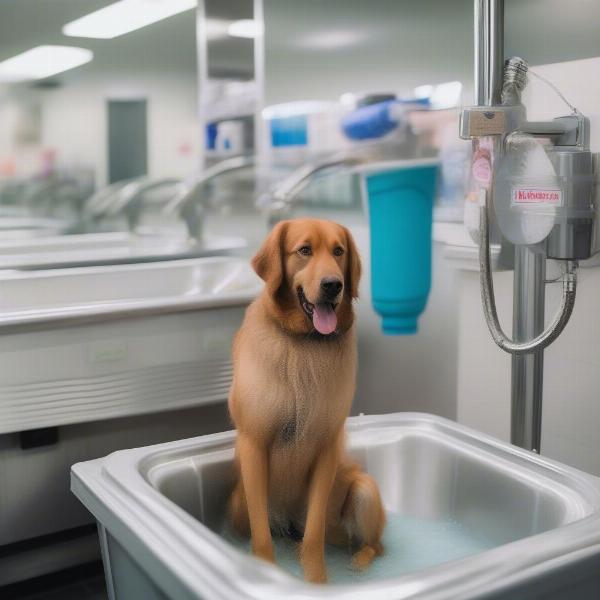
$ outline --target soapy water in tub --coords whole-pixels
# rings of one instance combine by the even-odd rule
[[[478,553],[491,548],[495,545],[473,531],[452,520],[432,520],[405,516],[388,512],[383,538],[385,553],[375,559],[371,566],[362,572],[351,569],[351,549],[332,546],[326,546],[326,561],[330,583],[341,584],[368,582],[397,577],[445,562]],[[298,542],[288,537],[274,537],[276,561],[278,566],[296,577],[302,578],[302,570],[298,560]],[[226,527],[221,531],[221,535],[237,548],[246,552],[250,551],[250,540],[240,539]]]

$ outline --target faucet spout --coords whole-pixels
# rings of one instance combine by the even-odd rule
[[[275,213],[281,213],[291,208],[297,200],[302,192],[314,177],[324,172],[338,169],[343,170],[353,168],[374,160],[368,153],[343,153],[302,165],[291,173],[274,187],[271,192],[262,197],[259,202],[259,206],[266,208],[272,217]]]
[[[240,156],[224,160],[206,169],[190,184],[184,185],[181,189],[164,207],[161,212],[164,216],[179,215],[186,223],[190,239],[200,240],[202,236],[203,208],[199,193],[205,184],[223,175],[242,169],[251,167],[255,165],[255,156]]]
[[[130,231],[134,231],[138,225],[143,207],[142,199],[143,195],[151,191],[165,187],[181,188],[183,184],[179,179],[173,178],[164,178],[156,180],[152,180],[146,178],[134,181],[126,185],[118,192],[114,201],[108,208],[106,212],[107,216],[114,216],[118,214],[125,214]]]
[[[274,204],[281,203],[288,205],[293,202],[307,185],[312,178],[322,172],[328,170],[338,167],[353,167],[362,164],[365,160],[355,156],[344,156],[346,157],[331,158],[303,165],[292,173],[275,188],[272,193]]]

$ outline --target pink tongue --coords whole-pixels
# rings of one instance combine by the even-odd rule
[[[337,324],[337,318],[334,310],[331,304],[315,304],[313,312],[313,324],[318,332],[324,335],[328,335],[335,331]]]

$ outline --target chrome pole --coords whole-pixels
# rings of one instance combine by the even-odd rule
[[[489,38],[488,33],[488,20],[486,14],[486,10],[488,3],[486,0],[475,0],[474,13],[474,73],[475,101],[478,106],[482,106],[487,104],[486,91],[486,42]]]
[[[501,104],[501,93],[503,84],[504,64],[504,0],[492,0],[489,4],[488,12],[489,24],[489,49],[487,61],[487,66],[489,73],[487,95],[491,104]]]
[[[504,0],[475,0],[475,96],[479,106],[500,105],[504,70]],[[540,452],[543,375],[543,350],[534,353],[522,354],[515,353],[512,357],[511,414],[511,442],[519,446]],[[515,247],[513,318],[513,337],[515,342],[525,342],[533,339],[544,331],[545,256],[537,254],[525,247]],[[501,144],[496,141],[495,148],[496,154],[501,151]],[[492,196],[488,190],[488,199]]]
[[[511,412],[511,442],[516,445],[539,453],[541,441],[543,378],[543,349],[533,353],[512,355]],[[513,337],[516,342],[522,342],[533,339],[544,330],[546,259],[543,254],[534,252],[523,246],[515,246],[513,305]]]
[[[475,96],[478,106],[490,106],[500,104],[503,79],[504,61],[504,0],[475,0],[474,23],[475,34],[474,38],[475,42],[474,50],[475,58]]]

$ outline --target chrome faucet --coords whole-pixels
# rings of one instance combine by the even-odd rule
[[[270,209],[279,210],[287,207],[294,202],[294,201],[306,187],[311,179],[316,175],[324,171],[338,167],[354,167],[366,162],[366,159],[355,155],[344,155],[327,158],[323,160],[305,164],[295,170],[287,177],[276,186],[270,195],[271,199]]]
[[[84,212],[89,219],[93,221],[100,218],[104,215],[114,201],[117,194],[123,187],[138,179],[130,179],[116,182],[102,188],[93,194],[87,201],[84,208]]]
[[[270,225],[285,217],[288,212],[299,198],[301,193],[315,176],[323,172],[340,168],[347,170],[369,162],[374,162],[374,154],[363,148],[361,152],[346,153],[338,154],[300,166],[277,184],[270,192],[262,196],[258,202],[258,206],[267,210]]]
[[[230,159],[226,159],[206,169],[190,184],[184,184],[169,202],[161,209],[161,214],[166,217],[177,215],[185,221],[190,239],[198,241],[202,239],[203,212],[204,208],[200,192],[205,184],[225,174],[238,170],[255,166],[255,156],[239,156]]]
[[[166,178],[155,180],[146,178],[133,181],[127,184],[118,191],[114,197],[114,201],[108,205],[105,212],[106,216],[115,216],[123,213],[126,217],[130,231],[134,232],[139,223],[145,204],[142,200],[145,193],[165,187],[173,187],[176,195],[180,193],[185,188],[185,184],[181,180],[174,178]]]
[[[411,130],[401,142],[379,139],[371,141],[363,141],[360,146],[355,146],[348,150],[336,153],[305,164],[299,167],[282,180],[268,193],[262,196],[258,202],[258,206],[268,211],[270,224],[282,219],[298,200],[301,193],[315,176],[327,171],[341,171],[351,173],[354,168],[371,163],[392,161],[407,158],[414,158],[416,154],[429,158],[431,151],[427,148],[419,148],[416,137]]]
[[[51,214],[62,206],[67,206],[74,217],[78,215],[82,207],[84,197],[84,193],[77,181],[67,178],[55,178],[53,177],[35,186],[33,190],[27,195],[25,202],[32,210],[46,214]]]

